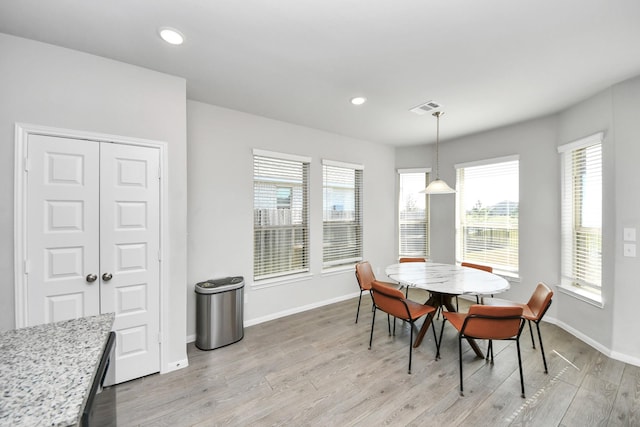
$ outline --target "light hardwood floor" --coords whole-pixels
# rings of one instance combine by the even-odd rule
[[[516,348],[514,342],[495,342],[495,364],[476,357],[467,344],[463,343],[465,397],[458,393],[459,380],[457,338],[451,325],[445,326],[440,360],[436,361],[432,331],[413,353],[412,375],[407,374],[409,329],[407,324],[397,323],[396,336],[388,336],[385,316],[379,312],[376,318],[372,350],[367,350],[371,322],[370,299],[364,296],[358,324],[354,324],[357,299],[347,301],[246,328],[244,340],[214,351],[202,351],[188,344],[189,367],[164,375],[157,374],[115,386],[119,426],[270,426],[274,425],[307,426],[640,426],[640,368],[610,359],[554,325],[542,324],[542,331],[550,373],[545,376],[539,349],[533,350],[527,327],[521,337],[526,399],[520,397]],[[411,297],[419,301],[425,297],[415,290]],[[438,333],[442,323],[435,321]]]

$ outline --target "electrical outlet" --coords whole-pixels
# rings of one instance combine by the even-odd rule
[[[636,240],[636,229],[634,228],[624,228],[623,231],[623,235],[624,241],[628,241],[635,242]]]
[[[636,257],[636,245],[632,243],[625,243],[624,246],[623,253],[625,257]]]

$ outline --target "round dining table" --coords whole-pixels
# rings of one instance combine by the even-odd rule
[[[452,302],[452,298],[463,295],[489,295],[498,294],[509,289],[509,282],[504,278],[495,274],[473,268],[455,265],[430,262],[408,262],[389,265],[385,269],[385,273],[388,277],[405,286],[419,288],[429,291],[430,295],[425,304],[437,308],[444,306],[449,311],[456,311],[456,308]],[[414,343],[414,348],[419,346],[431,323],[432,318],[428,317],[425,321],[418,334]],[[470,345],[479,357],[485,357],[474,340],[468,339]]]

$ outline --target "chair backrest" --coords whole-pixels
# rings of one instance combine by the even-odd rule
[[[372,283],[376,280],[371,266],[368,261],[364,261],[359,263],[355,267],[355,272],[357,280],[359,285],[362,290],[370,290]]]
[[[540,282],[537,286],[527,304],[532,312],[536,316],[536,320],[540,320],[543,316],[551,303],[553,292],[546,284]]]
[[[463,267],[468,267],[486,271],[491,273],[493,272],[493,268],[492,267],[483,265],[466,262],[462,262],[461,265]]]
[[[385,285],[374,280],[372,283],[371,293],[375,306],[379,309],[399,319],[408,319],[409,315],[407,305],[405,301],[405,295],[399,290]]]
[[[402,257],[399,259],[399,263],[416,262],[426,262],[426,259],[423,257]]]
[[[523,321],[523,308],[519,306],[491,306],[475,304],[470,307],[462,328],[462,333],[467,336],[480,339],[508,339],[519,335]]]

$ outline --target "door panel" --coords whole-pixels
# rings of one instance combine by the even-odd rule
[[[117,333],[115,383],[159,371],[159,226],[159,150],[152,148],[103,143],[101,147],[101,248],[101,312],[116,312],[114,329]],[[102,274],[110,274],[112,279],[104,280]]]
[[[27,257],[30,266],[27,278],[28,299],[27,314],[28,326],[99,314],[99,282],[87,282],[86,277],[90,274],[99,274],[99,176],[96,172],[99,166],[99,144],[94,142],[30,134],[27,144],[28,171],[27,212],[28,229],[27,238]]]

